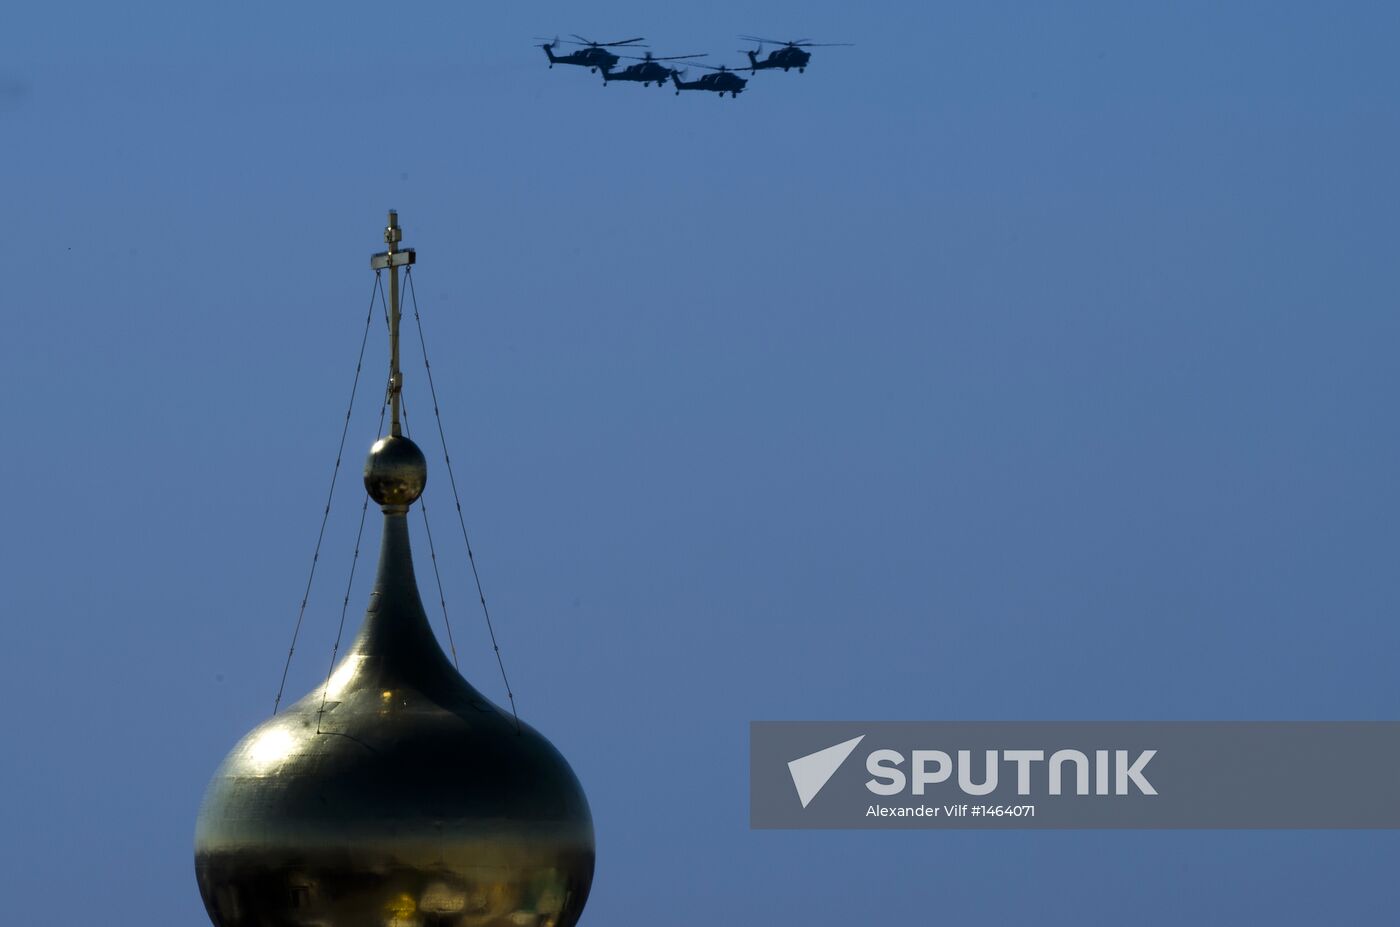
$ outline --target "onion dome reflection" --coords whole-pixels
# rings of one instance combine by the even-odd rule
[[[327,682],[247,734],[225,759],[208,786],[196,827],[195,866],[198,885],[212,922],[220,927],[283,925],[338,927],[573,927],[586,903],[595,864],[591,815],[580,785],[566,761],[544,737],[486,699],[457,672],[436,641],[420,600],[410,551],[407,514],[426,486],[427,467],[420,449],[399,431],[398,286],[392,285],[390,304],[392,433],[375,444],[364,467],[366,489],[385,514],[378,570],[361,630]],[[402,264],[396,215],[390,212],[387,254],[375,256],[395,275]]]

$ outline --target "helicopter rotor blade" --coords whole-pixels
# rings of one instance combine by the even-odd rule
[[[645,41],[644,37],[635,37],[630,39],[606,43],[595,43],[603,47],[626,46]],[[636,47],[643,47],[641,46],[633,46]]]
[[[807,38],[792,40],[776,40],[749,35],[740,35],[742,40],[774,45],[798,47],[822,47],[851,46],[855,43],[817,43]]]
[[[755,70],[749,65],[731,67],[726,65],[715,66],[694,62],[686,67],[696,67],[718,72],[724,72],[733,73],[741,71],[750,71]]]
[[[634,56],[622,55],[618,57],[632,60],[643,61],[658,61],[678,60],[704,57],[705,53],[701,54],[659,57],[653,56]]]

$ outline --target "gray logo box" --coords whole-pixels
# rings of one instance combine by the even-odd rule
[[[750,825],[754,828],[1279,828],[1400,828],[1400,722],[1087,722],[756,722],[750,728]],[[994,751],[995,787],[979,795],[988,785],[988,751]]]

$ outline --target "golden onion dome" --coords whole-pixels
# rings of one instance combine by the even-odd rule
[[[210,917],[216,925],[326,925],[330,927],[428,927],[432,925],[549,925],[569,927],[578,919],[590,887],[595,857],[591,817],[582,789],[566,761],[544,737],[490,702],[458,674],[437,643],[420,602],[410,553],[406,511],[386,511],[378,573],[362,629],[328,682],[253,730],[234,748],[212,778],[196,829],[196,875]]]
[[[361,630],[327,682],[247,734],[224,760],[208,786],[195,829],[195,870],[208,914],[217,927],[288,925],[330,927],[573,927],[586,903],[594,867],[594,838],[590,812],[580,784],[564,758],[542,735],[487,700],[456,671],[434,637],[419,597],[410,551],[406,513],[427,480],[422,454],[409,439],[397,435],[376,444],[365,467],[366,488],[384,508],[384,528],[377,575]]]

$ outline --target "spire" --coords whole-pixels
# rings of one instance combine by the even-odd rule
[[[364,475],[366,490],[387,515],[402,515],[420,497],[426,484],[426,460],[416,444],[402,435],[400,412],[403,381],[399,354],[401,312],[399,302],[399,268],[415,264],[416,256],[414,249],[399,249],[403,230],[398,226],[397,211],[390,209],[384,235],[388,250],[372,255],[371,267],[377,271],[387,269],[389,273],[390,374],[387,389],[391,410],[391,433],[374,444],[366,461]]]

